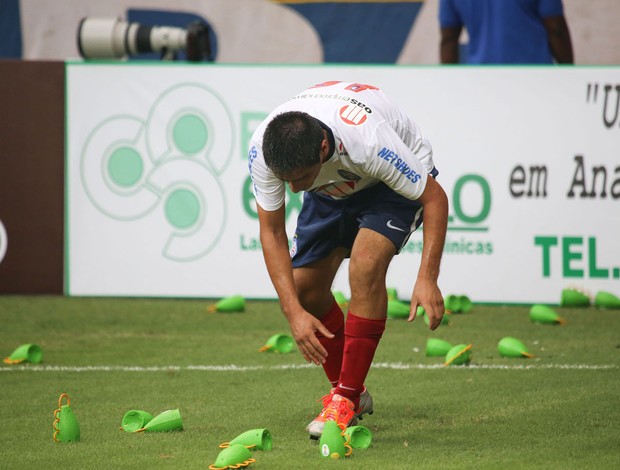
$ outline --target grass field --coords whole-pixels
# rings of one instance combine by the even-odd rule
[[[450,316],[450,324],[430,333],[423,321],[389,320],[366,384],[375,398],[375,413],[361,422],[374,433],[372,446],[338,462],[321,457],[318,445],[308,439],[304,426],[320,410],[317,401],[329,387],[320,368],[306,365],[298,351],[287,354],[259,353],[258,349],[273,333],[288,333],[288,327],[275,302],[248,302],[245,314],[206,313],[213,301],[0,296],[0,354],[5,358],[21,343],[37,343],[44,351],[41,365],[0,365],[2,425],[0,429],[0,468],[184,468],[205,468],[214,462],[219,452],[218,444],[252,428],[268,428],[273,436],[273,451],[253,453],[257,461],[248,468],[265,469],[359,468],[372,469],[603,469],[620,468],[620,312],[589,309],[556,309],[568,322],[561,326],[532,324],[526,307],[477,306],[469,313]],[[125,411],[142,408],[154,415],[171,408],[179,408],[185,425],[182,432],[129,434],[118,430]],[[62,392],[68,393],[81,429],[80,443],[55,443],[52,439],[52,415]],[[424,357],[426,339],[432,336],[454,343],[472,343],[474,355],[470,366],[441,367],[442,359]],[[507,335],[521,339],[536,358],[506,359],[497,354],[497,341]]]

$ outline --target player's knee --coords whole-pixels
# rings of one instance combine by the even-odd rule
[[[376,256],[359,256],[351,259],[349,267],[349,274],[351,290],[362,293],[366,292],[374,294],[378,291],[385,289],[385,280],[389,261]]]
[[[328,288],[326,289],[321,286],[317,285],[300,284],[296,283],[296,289],[299,300],[303,308],[314,315],[319,317],[327,311],[333,302],[333,298],[331,294],[331,290]]]

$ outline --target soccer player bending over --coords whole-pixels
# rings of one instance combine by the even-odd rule
[[[320,437],[326,420],[332,420],[349,427],[360,415],[373,412],[373,401],[364,384],[377,347],[385,328],[387,312],[386,273],[393,256],[399,252],[424,219],[423,252],[411,298],[410,322],[414,320],[417,306],[422,305],[428,314],[430,330],[437,328],[444,313],[443,298],[437,283],[447,226],[448,204],[445,193],[435,178],[438,173],[433,162],[431,147],[413,121],[377,88],[369,85],[333,81],[321,84],[304,91],[275,109],[256,130],[250,143],[249,164],[257,206],[262,247],[267,268],[293,336],[306,361],[322,365],[332,389],[323,399],[323,411],[306,427],[312,438]],[[285,183],[296,193],[304,190],[304,198],[290,252],[285,225]],[[349,258],[350,302],[346,318],[332,294],[332,282],[344,258]]]

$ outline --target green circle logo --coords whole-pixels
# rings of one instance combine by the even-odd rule
[[[172,133],[175,146],[182,152],[189,155],[197,153],[205,148],[208,138],[208,129],[203,119],[199,116],[195,114],[184,114],[178,118],[174,124]]]
[[[90,131],[80,154],[80,177],[88,198],[101,213],[114,220],[136,222],[155,211],[160,221],[149,221],[148,231],[161,229],[169,233],[161,250],[162,257],[177,262],[192,261],[206,256],[222,238],[227,218],[227,206],[226,195],[220,179],[231,160],[235,139],[234,124],[230,111],[221,97],[211,89],[199,83],[178,83],[168,89],[152,90],[159,93],[143,119],[140,115],[116,114],[105,118]],[[7,241],[0,232],[0,254]]]
[[[108,173],[112,181],[117,185],[124,188],[132,187],[141,179],[143,172],[143,165],[142,158],[136,150],[130,147],[121,147],[113,151],[108,161]]]
[[[165,214],[168,221],[171,225],[179,229],[186,229],[194,225],[199,219],[201,210],[200,206],[200,202],[198,198],[192,191],[185,189],[179,189],[170,193],[165,203]]]

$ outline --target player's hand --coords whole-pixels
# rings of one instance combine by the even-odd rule
[[[293,316],[289,321],[291,331],[299,349],[307,362],[311,362],[317,365],[324,364],[327,357],[327,352],[321,344],[316,336],[315,332],[317,331],[327,338],[333,338],[334,336],[322,323],[322,322],[312,315],[304,310],[302,310]]]
[[[429,320],[429,328],[434,331],[441,323],[445,311],[443,298],[440,290],[435,282],[428,280],[418,278],[412,294],[411,303],[411,310],[408,321],[413,321],[416,316],[417,307],[421,304],[424,308]]]

